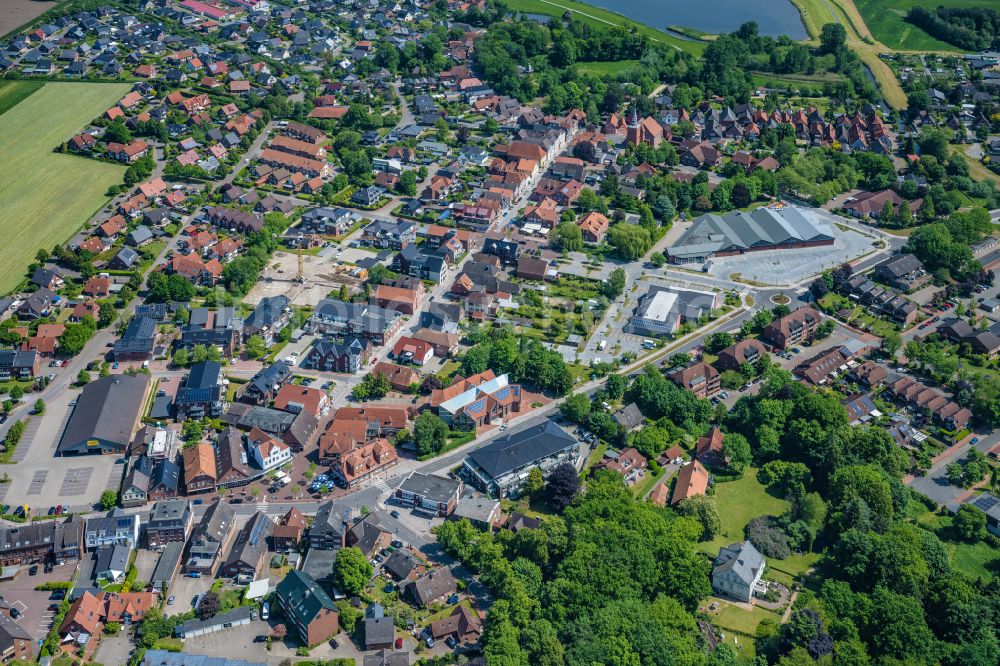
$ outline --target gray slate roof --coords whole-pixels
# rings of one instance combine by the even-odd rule
[[[749,540],[741,543],[735,543],[721,549],[713,565],[713,576],[723,573],[732,572],[749,586],[756,580],[757,574],[765,565],[764,558]]]
[[[82,453],[88,450],[87,442],[91,440],[114,442],[125,448],[132,439],[133,430],[143,406],[143,402],[150,379],[142,374],[133,376],[125,375],[114,375],[98,379],[85,386],[59,443],[59,453]]]
[[[667,251],[672,257],[702,256],[723,250],[744,250],[782,244],[834,239],[831,230],[811,213],[795,207],[788,207],[779,211],[763,207],[749,212],[734,211],[724,216],[707,214],[695,220],[690,228]]]
[[[483,447],[470,453],[468,457],[487,473],[494,478],[575,445],[576,440],[551,420],[546,420],[544,424],[525,429],[498,439]]]

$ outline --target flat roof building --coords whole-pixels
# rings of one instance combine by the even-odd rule
[[[662,336],[675,334],[682,324],[688,321],[697,321],[700,317],[709,315],[711,311],[721,306],[723,297],[721,293],[653,285],[640,299],[639,304],[625,328],[626,332],[641,335]]]

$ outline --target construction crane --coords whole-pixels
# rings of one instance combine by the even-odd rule
[[[305,280],[304,275],[303,264],[302,245],[304,241],[304,236],[299,235],[296,243],[297,249],[297,271],[295,279],[295,282],[300,283],[304,283]]]

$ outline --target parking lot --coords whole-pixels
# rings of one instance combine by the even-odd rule
[[[145,549],[137,549],[134,563],[137,573],[136,579],[142,581],[149,581],[151,580],[160,556],[158,552]]]
[[[34,587],[49,582],[63,582],[71,580],[76,569],[76,564],[68,564],[54,567],[52,572],[45,574],[43,568],[40,564],[34,577],[29,574],[28,567],[23,567],[17,576],[12,580],[0,582],[0,596],[22,615],[15,620],[36,640],[43,639],[51,628],[54,615],[59,601],[51,599],[53,593],[49,591],[36,591]]]
[[[185,652],[192,654],[225,655],[228,659],[243,659],[253,662],[264,662],[268,664],[279,664],[282,660],[295,657],[295,651],[299,645],[298,639],[294,632],[294,628],[289,627],[289,637],[284,641],[273,641],[271,652],[267,650],[264,642],[254,642],[256,637],[270,635],[272,628],[279,621],[273,614],[270,621],[257,620],[244,625],[234,627],[206,635],[185,639]],[[335,649],[326,641],[315,647],[310,653],[310,657],[314,659],[353,658],[359,663],[363,660],[362,653],[357,650],[347,635],[342,632],[336,636],[339,648]]]
[[[45,415],[31,418],[12,459],[18,462],[15,473],[10,473],[10,483],[2,484],[3,499],[8,503],[22,502],[29,505],[33,515],[45,515],[49,508],[61,504],[66,511],[91,511],[105,489],[117,486],[121,479],[122,466],[116,463],[118,456],[55,457],[55,451],[72,409],[70,403],[75,401],[79,394],[76,390],[67,390],[47,402]]]
[[[197,595],[208,591],[214,582],[213,578],[206,576],[198,578],[188,578],[179,572],[168,589],[168,596],[175,596],[174,604],[164,605],[164,613],[168,616],[180,614],[192,609],[192,602]]]

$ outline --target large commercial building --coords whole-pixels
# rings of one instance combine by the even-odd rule
[[[734,211],[723,216],[708,214],[696,219],[690,227],[666,253],[671,263],[703,263],[713,257],[730,256],[755,251],[814,247],[834,244],[833,232],[811,212],[797,207],[786,207],[781,209],[761,208],[748,212]]]
[[[97,453],[124,453],[129,445],[140,419],[150,379],[145,375],[113,375],[101,378],[90,383],[82,391],[58,446],[59,455],[73,455]]]
[[[721,307],[723,300],[723,293],[658,286],[652,286],[640,300],[636,309],[625,328],[626,332],[639,335],[658,336],[673,336],[683,323],[690,321],[695,321],[704,316],[708,316],[712,310]]]
[[[469,454],[464,461],[463,471],[476,487],[497,497],[517,496],[531,469],[537,467],[546,475],[557,466],[563,463],[575,463],[579,453],[579,442],[551,420],[547,420],[542,424],[528,428],[495,440],[489,444]]]

